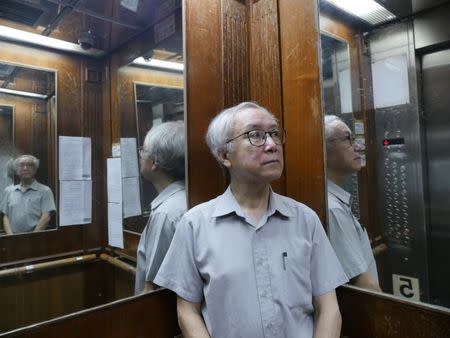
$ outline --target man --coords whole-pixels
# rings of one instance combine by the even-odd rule
[[[271,190],[270,183],[281,176],[283,169],[283,146],[285,139],[285,131],[280,129],[274,116],[265,109],[253,103],[245,102],[227,109],[214,118],[208,128],[207,141],[213,154],[230,178],[230,185],[224,194],[210,201],[199,205],[187,212],[178,225],[174,238],[164,261],[155,279],[155,283],[177,292],[177,308],[179,321],[184,337],[212,337],[216,338],[257,337],[339,337],[341,319],[334,289],[347,281],[317,216],[311,209],[289,198],[276,194]]]
[[[40,231],[45,229],[51,219],[50,212],[56,210],[53,194],[50,188],[36,181],[35,177],[39,164],[39,160],[35,157],[31,155],[22,155],[15,159],[13,163],[16,174],[20,181],[20,183],[11,187],[7,187],[4,191],[4,195],[1,205],[1,211],[3,214],[4,227],[6,234],[11,234],[25,232]]]
[[[157,287],[153,284],[153,280],[170,245],[177,223],[186,210],[187,206],[184,180],[185,176],[185,136],[184,125],[181,121],[164,123],[152,128],[145,137],[143,148],[140,152],[140,170],[144,178],[152,183],[159,195],[151,202],[149,219],[141,237],[137,251],[137,267],[135,285],[135,295],[153,290]]]
[[[330,241],[342,265],[347,276],[353,284],[365,288],[380,291],[377,269],[367,232],[361,225],[351,211],[350,200],[350,194],[342,188],[345,178],[353,173],[361,169],[360,148],[354,141],[352,134],[348,126],[339,118],[333,115],[327,115],[325,119],[325,134],[327,155],[328,195],[329,229],[329,235]]]

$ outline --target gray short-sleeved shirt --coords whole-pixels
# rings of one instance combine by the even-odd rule
[[[164,189],[151,203],[151,211],[149,219],[146,226],[141,235],[137,251],[137,264],[135,284],[135,294],[140,294],[143,290],[146,282],[152,282],[163,260],[172,240],[175,230],[176,225],[187,209],[186,200],[185,186],[183,181],[176,181]]]
[[[367,271],[378,281],[378,275],[375,261],[367,232],[360,224],[351,211],[350,202],[350,194],[346,191],[328,179],[328,201],[329,223],[329,235],[330,241],[342,265],[346,274],[349,279],[353,278]]]
[[[170,248],[154,282],[172,290],[188,301],[202,304],[202,314],[210,335],[215,338],[260,337],[313,337],[313,297],[328,293],[347,281],[345,275],[316,214],[309,208],[289,198],[271,192],[267,211],[258,224],[254,224],[244,213],[229,188],[223,195],[193,208],[180,220]]]
[[[20,188],[20,184],[8,187],[4,190],[4,196],[1,205],[1,210],[9,219],[13,233],[28,232],[33,231],[43,213],[52,211],[56,209],[53,194],[50,188],[34,180],[24,193]]]

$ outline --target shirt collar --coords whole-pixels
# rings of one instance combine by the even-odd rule
[[[234,212],[239,216],[245,218],[245,215],[236,199],[231,190],[229,185],[225,192],[221,195],[217,197],[216,201],[216,205],[211,217],[218,217],[226,215]],[[276,193],[275,194],[270,187],[269,198],[269,205],[267,211],[267,215],[272,215],[277,211],[284,216],[288,217],[293,215],[289,208],[286,206]]]
[[[350,201],[351,195],[346,191],[342,188],[330,180],[327,180],[327,184],[328,192],[330,193],[342,202],[346,204],[346,205],[350,205]]]
[[[154,210],[171,196],[180,191],[185,190],[185,185],[184,181],[180,180],[181,181],[176,181],[172,183],[164,189],[161,193],[157,195],[155,199],[151,202],[150,207],[152,211]]]
[[[30,190],[30,189],[33,190],[37,191],[39,189],[38,182],[34,179],[31,185],[29,185],[25,191]],[[14,185],[14,190],[21,190],[21,186],[20,183],[16,185]]]

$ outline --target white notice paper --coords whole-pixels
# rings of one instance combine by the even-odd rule
[[[62,226],[84,224],[88,224],[92,222],[92,180],[83,180],[81,181],[60,181],[60,199],[59,203],[60,207],[60,225]]]
[[[123,178],[123,184],[122,182],[123,192],[123,198],[124,218],[141,215],[142,214],[140,196],[139,181],[138,177],[132,177],[128,178]]]
[[[107,188],[108,202],[122,203],[122,187],[121,164],[121,158],[107,158]]]
[[[374,104],[375,108],[380,108],[387,107],[409,103],[409,93],[408,70],[407,58],[406,54],[401,54],[383,59],[372,63],[373,92],[374,98]]]
[[[138,177],[139,175],[138,159],[136,138],[120,138],[120,144],[122,163],[122,177]]]
[[[123,236],[122,213],[122,203],[108,203],[108,244],[113,247],[124,248]]]
[[[339,89],[341,108],[341,112],[344,113],[352,113],[353,109],[352,108],[352,97],[350,71],[349,69],[346,69],[339,71],[338,75],[339,83]]]
[[[91,139],[87,137],[77,137],[59,136],[59,181],[70,180],[91,180]]]

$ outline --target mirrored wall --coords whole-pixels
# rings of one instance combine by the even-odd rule
[[[450,307],[450,267],[447,262],[450,258],[450,186],[446,179],[450,158],[448,148],[450,133],[449,96],[450,86],[450,28],[448,21],[442,18],[450,16],[450,4],[446,1],[383,1],[383,6],[374,1],[374,9],[355,13],[354,6],[346,7],[345,2],[320,0],[320,9],[323,108],[325,116],[325,135],[328,184],[329,237],[352,284],[364,288],[392,294],[402,299]]]
[[[181,24],[181,1],[173,14],[175,28],[171,35],[143,53],[127,64],[118,68],[118,85],[117,92],[121,123],[121,137],[129,139],[136,143],[135,157],[139,164],[139,200],[141,215],[125,216],[124,223],[124,230],[138,234],[142,232],[149,218],[151,203],[159,193],[153,182],[142,175],[142,159],[139,155],[139,150],[143,150],[144,140],[150,129],[168,121],[184,121],[184,71],[183,44]]]
[[[1,206],[0,235],[8,235],[53,229],[57,228],[57,218],[55,201],[56,191],[56,167],[55,150],[57,109],[56,108],[56,72],[38,69],[22,65],[0,62],[0,178]]]

